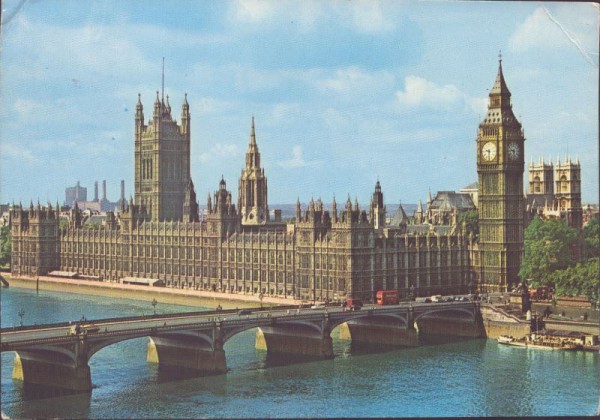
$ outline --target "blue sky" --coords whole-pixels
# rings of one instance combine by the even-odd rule
[[[257,140],[269,183],[269,203],[291,203],[320,197],[328,204],[334,195],[343,200],[350,194],[366,205],[378,178],[388,203],[413,203],[438,190],[457,190],[477,179],[475,142],[478,122],[485,115],[487,94],[495,79],[501,49],[505,79],[512,94],[513,109],[523,125],[526,137],[526,161],[578,155],[582,166],[583,202],[598,202],[598,6],[590,3],[399,1],[103,1],[3,1],[0,118],[0,202],[64,201],[64,188],[80,181],[92,196],[94,180],[107,179],[108,199],[117,200],[120,180],[125,179],[127,196],[132,195],[134,112],[139,91],[148,117],[161,82],[162,56],[165,60],[165,94],[169,94],[174,116],[180,119],[182,98],[187,91],[192,117],[192,175],[201,203],[224,175],[235,196],[249,138],[251,119],[255,115]]]

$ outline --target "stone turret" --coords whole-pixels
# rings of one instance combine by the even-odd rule
[[[256,139],[254,117],[252,117],[252,122],[250,140],[246,154],[246,163],[239,180],[238,203],[242,226],[255,226],[264,225],[269,222],[269,213],[267,195],[267,180],[260,165],[260,155]]]

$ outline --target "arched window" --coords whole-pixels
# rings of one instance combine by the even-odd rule
[[[537,193],[541,192],[541,189],[540,180],[539,176],[535,176],[534,181],[534,192]]]
[[[563,192],[567,192],[568,190],[568,184],[566,175],[562,175],[560,179],[561,183],[561,191]]]

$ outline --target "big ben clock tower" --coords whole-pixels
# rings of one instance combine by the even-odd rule
[[[483,292],[508,291],[519,282],[518,274],[522,260],[524,227],[523,223],[524,207],[523,182],[524,164],[524,135],[520,124],[514,116],[510,100],[511,94],[504,80],[500,56],[497,76],[489,95],[488,111],[483,121],[479,126],[477,140],[477,166],[479,186],[479,205],[478,209],[480,233],[479,242],[479,284]]]

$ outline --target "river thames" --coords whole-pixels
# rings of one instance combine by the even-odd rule
[[[377,352],[354,349],[348,341],[338,340],[334,329],[334,359],[292,364],[268,358],[265,352],[254,349],[255,329],[236,335],[224,345],[229,371],[226,375],[176,380],[165,378],[155,365],[146,362],[147,338],[136,339],[110,346],[98,352],[90,361],[93,386],[93,393],[46,398],[33,396],[11,377],[14,352],[2,353],[1,392],[2,412],[12,418],[56,417],[77,418],[176,418],[279,417],[394,417],[595,415],[598,407],[600,386],[600,354],[587,352],[545,351],[497,346],[495,340],[481,339],[440,343],[425,343],[419,347]],[[20,323],[18,312],[24,308],[23,324],[58,322],[80,319],[84,315],[87,319],[152,314],[150,302],[89,295],[10,288],[1,290],[1,325],[6,328]],[[156,312],[166,313],[199,309],[160,303]]]

